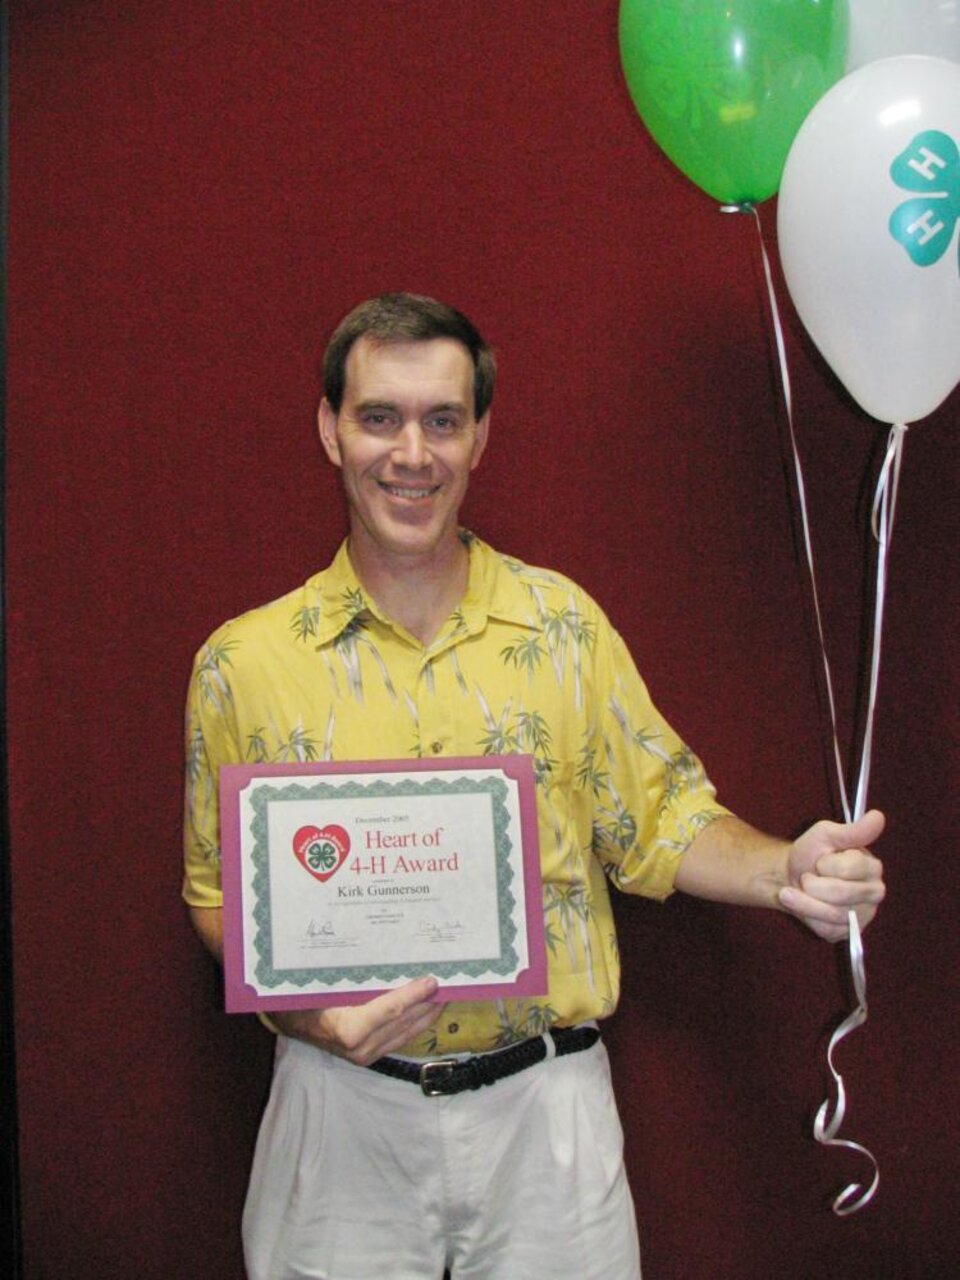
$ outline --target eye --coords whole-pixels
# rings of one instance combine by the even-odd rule
[[[461,425],[460,420],[454,415],[442,413],[430,415],[426,422],[427,428],[434,433],[442,436],[452,434],[458,431]]]
[[[368,410],[362,414],[360,420],[363,427],[371,432],[383,432],[392,430],[395,424],[395,414],[385,410]]]

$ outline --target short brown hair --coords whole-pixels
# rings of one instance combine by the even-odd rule
[[[474,413],[479,421],[492,404],[496,375],[495,354],[470,320],[456,309],[429,297],[408,293],[387,293],[365,301],[351,311],[339,324],[330,339],[323,357],[322,370],[325,396],[334,412],[339,413],[345,389],[345,365],[350,350],[359,338],[366,336],[379,343],[422,341],[443,337],[457,340],[468,350],[474,365]]]

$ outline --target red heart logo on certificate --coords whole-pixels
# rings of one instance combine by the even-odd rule
[[[341,826],[331,824],[321,828],[311,825],[300,828],[293,837],[293,850],[298,860],[312,876],[322,882],[327,881],[337,872],[349,853],[350,841],[348,834]]]

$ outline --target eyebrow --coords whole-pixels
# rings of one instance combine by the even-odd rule
[[[397,407],[393,402],[382,400],[369,400],[358,403],[355,407],[355,412],[363,412],[373,410],[391,410],[395,411]]]
[[[448,401],[439,403],[431,407],[428,411],[429,413],[444,412],[457,412],[464,413],[468,412],[468,407],[465,402],[455,401]]]
[[[359,413],[380,410],[399,411],[399,405],[395,402],[383,400],[372,399],[360,402],[354,407],[354,412]],[[439,412],[456,412],[465,413],[469,411],[465,402],[457,401],[444,401],[428,407],[425,414],[431,414]]]

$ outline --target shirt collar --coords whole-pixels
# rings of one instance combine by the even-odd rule
[[[460,608],[467,631],[472,634],[481,631],[489,618],[538,629],[540,624],[534,600],[520,580],[519,573],[523,565],[495,551],[470,532],[464,530],[461,534],[470,551],[470,565],[467,589]]]
[[[523,566],[496,552],[469,531],[461,530],[460,535],[470,553],[467,590],[457,610],[467,634],[476,634],[483,630],[489,617],[532,628],[540,627],[535,602],[523,586],[518,575]],[[335,640],[361,616],[375,617],[388,626],[393,625],[364,590],[351,563],[345,539],[329,567],[309,580],[306,585],[308,592],[313,594],[319,610],[315,638],[320,646]]]
[[[318,611],[316,634],[318,645],[324,645],[336,639],[359,617],[365,615],[379,616],[374,604],[364,591],[350,561],[346,540],[343,540],[329,568],[309,579],[306,585],[307,592],[314,597]]]

